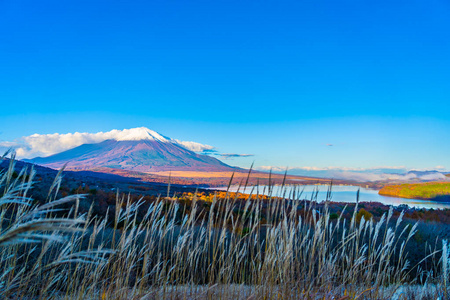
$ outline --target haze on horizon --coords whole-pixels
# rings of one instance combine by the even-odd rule
[[[137,1],[132,4],[118,1],[23,1],[0,2],[0,100],[0,146],[6,147],[34,134],[63,134],[79,132],[95,133],[144,126],[180,141],[189,141],[212,147],[223,154],[237,154],[221,157],[227,164],[248,167],[255,161],[255,166],[368,169],[377,167],[450,170],[449,148],[450,70],[450,3],[446,1],[339,1],[306,2],[298,1],[213,1]]]

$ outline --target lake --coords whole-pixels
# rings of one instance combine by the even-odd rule
[[[438,209],[450,208],[450,203],[446,203],[431,201],[416,199],[410,199],[391,197],[382,196],[378,194],[378,190],[363,188],[357,186],[337,185],[332,187],[331,201],[337,202],[356,203],[356,198],[357,190],[360,189],[360,202],[379,202],[384,204],[397,206],[403,204],[405,204],[411,207],[431,209],[429,208]],[[317,195],[317,202],[325,201],[329,185],[289,185],[285,187],[285,191],[281,191],[281,186],[273,186],[272,196],[276,196],[299,199],[298,198],[299,193],[302,192],[300,198],[301,199],[311,200],[313,195]],[[269,195],[268,186],[259,186],[258,189],[259,194]],[[251,193],[253,188],[253,194],[257,193],[257,187],[247,187],[246,191],[242,188],[238,191],[244,193]],[[239,188],[236,186],[231,186],[230,191],[235,192]],[[214,189],[226,190],[226,188],[216,188]],[[294,191],[296,197],[292,197]]]

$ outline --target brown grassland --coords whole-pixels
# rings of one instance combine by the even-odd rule
[[[361,203],[348,207],[303,200],[290,200],[267,196],[263,197],[226,192],[207,195],[202,199],[195,193],[147,199],[116,193],[115,203],[106,202],[106,214],[94,214],[97,192],[86,195],[75,194],[61,197],[62,171],[56,176],[43,202],[38,202],[32,198],[35,173],[33,169],[24,169],[14,176],[14,158],[0,174],[0,298],[8,299],[449,299],[450,256],[447,241],[440,236],[433,240],[419,229],[424,226],[435,235],[440,229],[448,233],[448,227],[407,221],[405,212],[390,207],[386,212],[373,210]],[[411,248],[410,244],[422,240],[424,249]],[[85,201],[88,196],[92,198],[91,204]]]

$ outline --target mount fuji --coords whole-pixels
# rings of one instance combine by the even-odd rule
[[[145,127],[126,130],[122,134],[98,143],[84,144],[68,150],[46,157],[37,157],[26,161],[52,168],[58,169],[65,165],[67,170],[91,170],[103,167],[133,171],[146,172],[175,171],[232,171],[237,169],[228,165],[213,157],[196,153],[186,148],[181,142],[162,135]]]

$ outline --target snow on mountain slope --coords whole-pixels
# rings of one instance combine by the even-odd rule
[[[173,142],[171,141],[173,140],[145,127],[138,127],[140,128],[125,129],[119,132],[119,133],[114,139],[117,141],[127,141],[148,140],[154,140],[164,142]]]

